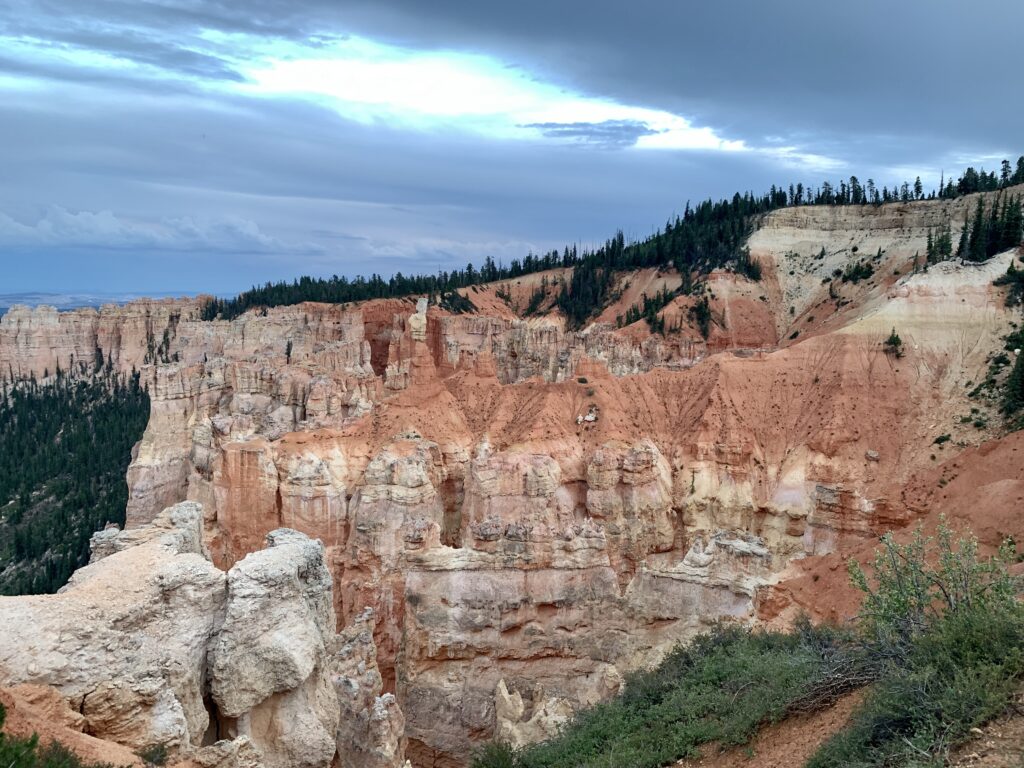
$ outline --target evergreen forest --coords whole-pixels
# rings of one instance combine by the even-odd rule
[[[471,311],[472,304],[453,303],[451,298],[458,289],[558,268],[574,267],[571,278],[562,284],[555,301],[573,327],[581,327],[611,301],[616,272],[648,267],[676,268],[684,277],[683,292],[691,289],[691,283],[716,268],[729,267],[759,280],[759,267],[741,247],[762,215],[778,208],[807,205],[874,205],[930,199],[952,199],[973,193],[996,191],[1024,183],[1024,155],[1013,165],[1007,160],[1002,161],[999,173],[969,168],[957,179],[942,180],[938,189],[925,194],[920,178],[897,187],[877,186],[872,178],[863,183],[855,176],[835,184],[826,182],[813,189],[802,184],[774,187],[761,196],[748,192],[715,202],[709,199],[692,206],[687,202],[683,215],[674,217],[649,237],[629,242],[621,230],[596,249],[582,249],[574,245],[540,255],[531,254],[503,266],[487,256],[479,269],[469,263],[465,268],[431,274],[358,277],[313,278],[309,276],[252,288],[232,299],[212,299],[204,310],[205,319],[232,319],[253,308],[300,304],[304,301],[343,303],[372,299],[426,295],[436,303],[446,303],[460,311]],[[1020,203],[1011,201],[997,204],[998,211],[978,211],[962,253],[974,260],[990,250],[1003,234],[1006,217],[1020,212]],[[993,217],[999,218],[999,234],[990,225]],[[946,250],[952,256],[952,242]]]
[[[90,536],[109,522],[124,524],[127,499],[126,473],[133,445],[141,438],[148,419],[150,400],[140,384],[139,375],[123,376],[103,365],[85,375],[73,375],[60,371],[42,384],[34,378],[3,387],[0,398],[0,594],[33,594],[54,592],[66,583],[73,571],[88,562]]]

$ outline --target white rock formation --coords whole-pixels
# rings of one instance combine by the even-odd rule
[[[413,341],[426,341],[426,336],[427,314],[428,303],[426,298],[420,298],[417,302],[417,308],[415,313],[408,318],[408,326],[410,330]]]
[[[368,607],[353,622],[340,633],[330,661],[333,682],[341,711],[337,733],[341,768],[399,768],[403,765],[405,720],[394,695],[390,693],[382,694],[382,678],[376,661],[377,650],[373,637],[374,614]]]
[[[215,635],[226,601],[226,577],[200,553],[201,507],[186,502],[161,513],[148,530],[112,534],[109,530],[99,534],[101,559],[79,570],[59,595],[0,597],[0,622],[6,628],[0,638],[0,680],[5,685],[30,683],[54,686],[86,719],[86,730],[90,734],[138,749],[161,743],[173,751],[185,751],[200,745],[210,720],[203,701],[207,647]]]
[[[164,510],[148,525],[125,531],[110,529],[94,534],[92,563],[76,572],[67,586],[56,595],[0,597],[0,685],[36,684],[54,687],[83,718],[86,733],[137,750],[158,745],[202,768],[326,768],[334,763],[343,734],[331,660],[353,638],[336,636],[331,580],[321,543],[288,528],[269,533],[266,549],[249,554],[226,573],[212,565],[202,545],[203,509],[196,502],[185,502]],[[389,755],[389,761],[339,763],[389,768],[404,761],[401,716],[391,697],[379,697],[379,685],[367,695],[346,698],[346,716],[367,723],[360,750]],[[383,745],[373,743],[373,734],[382,734]]]
[[[222,715],[237,719],[237,732],[249,737],[262,753],[267,766],[313,767],[329,765],[336,749],[335,738],[338,716],[337,702],[326,671],[326,646],[333,639],[335,618],[331,600],[331,577],[324,564],[322,545],[291,529],[278,529],[267,536],[268,548],[249,555],[228,571],[226,611],[222,627],[211,648],[211,693]]]

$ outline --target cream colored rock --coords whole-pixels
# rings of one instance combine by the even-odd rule
[[[217,631],[226,599],[226,576],[203,557],[200,549],[202,513],[196,504],[182,504],[161,514],[149,532],[105,533],[98,551],[107,555],[78,571],[60,594],[49,596],[0,598],[0,619],[6,628],[0,640],[0,680],[5,684],[28,683],[54,686],[85,718],[88,733],[138,750],[161,743],[174,752],[187,752],[200,744],[210,721],[203,702],[207,648]]]
[[[333,639],[335,622],[331,594],[331,577],[324,564],[322,545],[295,531],[280,528],[267,536],[268,548],[248,555],[228,572],[225,617],[210,654],[211,694],[223,716],[238,718],[237,732],[250,738],[269,767],[329,765],[336,748],[334,735],[338,721],[338,705],[327,673],[327,648]]]
[[[244,735],[231,740],[220,740],[211,745],[203,747],[185,761],[175,764],[172,768],[266,768],[261,754],[249,738]]]
[[[570,720],[575,710],[571,703],[562,699],[545,696],[543,690],[539,688],[532,692],[533,711],[529,713],[521,695],[518,691],[510,693],[504,680],[500,680],[495,693],[496,740],[508,745],[518,750],[528,745],[554,737]]]
[[[428,303],[426,298],[422,298],[417,301],[416,312],[410,316],[407,322],[413,341],[426,341],[427,311]]]
[[[225,575],[205,557],[202,542],[204,510],[192,501],[166,509],[150,524],[125,531],[105,530],[93,536],[93,562],[76,572],[67,586],[54,596],[0,598],[0,619],[11,624],[0,640],[0,685],[51,685],[73,708],[76,720],[93,736],[138,750],[161,744],[190,768],[328,768],[338,749],[339,705],[329,665],[336,654],[344,655],[358,676],[368,672],[360,665],[375,662],[371,634],[368,650],[359,648],[359,631],[348,646],[336,637],[331,576],[325,564],[323,545],[296,531],[281,528],[267,535],[268,548],[246,556]],[[346,699],[346,715],[363,723],[361,743],[366,754],[381,758],[373,766],[401,764],[402,716],[392,696],[380,695],[378,674],[376,691]]]
[[[351,625],[342,630],[338,637],[329,662],[340,711],[337,733],[338,758],[341,768],[400,768],[404,762],[405,740],[405,723],[403,714],[393,694],[382,694],[382,679],[377,664],[377,651],[373,636],[373,609],[367,609],[355,617]]]

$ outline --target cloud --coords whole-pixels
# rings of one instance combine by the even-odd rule
[[[50,39],[29,25],[30,34],[0,36],[7,54],[0,67],[8,72],[40,78],[113,84],[118,79],[133,87],[146,80],[186,82],[207,95],[238,95],[280,99],[307,98],[328,106],[345,118],[367,124],[385,123],[421,131],[458,130],[511,140],[549,139],[604,149],[637,146],[647,149],[735,151],[748,149],[748,142],[727,137],[710,125],[697,125],[692,117],[570,88],[547,75],[478,51],[416,49],[352,34],[311,34],[302,38],[201,27],[188,30],[183,41],[170,42],[165,30],[126,27],[115,31],[111,25],[90,26],[81,19],[62,28],[47,27]],[[803,153],[794,151],[788,159],[799,159]]]
[[[633,120],[606,120],[599,122],[586,122],[560,123],[552,122],[527,124],[522,127],[538,129],[544,136],[553,138],[578,140],[584,143],[592,144],[605,148],[621,148],[635,145],[639,138],[660,133],[644,122]]]
[[[5,247],[5,290],[44,289],[61,279],[67,288],[231,290],[307,272],[430,271],[492,256],[506,260],[572,242],[599,243],[617,228],[641,238],[689,201],[855,173],[880,185],[903,182],[905,171],[950,175],[967,164],[997,166],[984,157],[1018,151],[1024,107],[1000,73],[1016,71],[1015,51],[991,25],[1013,30],[1024,23],[1024,5],[988,0],[971,5],[869,0],[857,5],[798,0],[777,5],[736,0],[699,4],[635,0],[627,13],[610,0],[465,4],[462,0],[280,0],[156,2],[113,0],[11,0],[0,5],[0,243]]]
[[[32,223],[23,223],[0,210],[0,245],[10,248],[57,247],[80,249],[169,251],[190,251],[199,250],[210,253],[289,253],[316,254],[322,252],[322,248],[312,244],[285,243],[262,232],[256,223],[244,218],[227,216],[198,219],[192,217],[170,218],[146,221],[129,221],[109,211],[70,211],[54,204]]]
[[[385,122],[417,130],[460,130],[510,140],[545,138],[603,148],[637,145],[650,149],[734,151],[746,149],[744,142],[726,138],[710,126],[698,126],[682,115],[579,92],[538,74],[487,55],[453,51],[419,51],[354,36],[314,45],[281,42],[262,44],[247,36],[235,35],[236,46],[250,51],[251,61],[238,66],[248,80],[235,89],[244,94],[301,96],[318,100],[347,118],[365,123]]]

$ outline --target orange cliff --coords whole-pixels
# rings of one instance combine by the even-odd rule
[[[203,544],[215,567],[228,570],[262,548],[270,531],[290,528],[319,539],[334,586],[329,598],[348,656],[374,693],[345,699],[355,751],[342,766],[464,766],[474,744],[498,734],[518,744],[545,737],[574,711],[615,693],[625,675],[717,620],[785,622],[802,610],[840,620],[856,609],[843,587],[843,558],[868,552],[879,534],[943,512],[975,525],[985,542],[1024,534],[1018,514],[1024,451],[1014,436],[999,440],[994,412],[981,430],[960,418],[980,405],[966,397],[1015,318],[992,283],[1014,256],[1006,252],[982,266],[934,265],[926,273],[913,268],[932,225],[963,220],[971,199],[859,208],[795,208],[768,214],[748,244],[765,271],[761,282],[718,271],[706,283],[714,323],[706,340],[689,320],[694,297],[676,297],[663,311],[669,334],[652,336],[643,321],[618,329],[615,319],[644,294],[680,284],[678,274],[648,270],[620,277],[620,299],[585,329],[571,330],[546,298],[540,316],[523,316],[533,292],[567,277],[562,270],[462,291],[479,309],[459,316],[413,300],[380,300],[345,306],[306,304],[248,313],[232,321],[201,322],[194,305],[181,304],[174,324],[151,323],[162,353],[146,365],[148,330],[139,332],[128,308],[117,365],[140,365],[153,402],[150,421],[129,470],[129,528],[143,530],[167,507],[185,499],[202,503]],[[24,310],[0,320],[0,358],[23,373],[90,346],[81,321],[47,317],[31,326]],[[834,279],[835,270],[859,258],[871,261],[873,276],[855,284]],[[372,708],[387,695],[387,731],[374,736]],[[886,354],[882,342],[894,327],[905,341],[903,357]],[[971,502],[977,488],[986,509]]]

